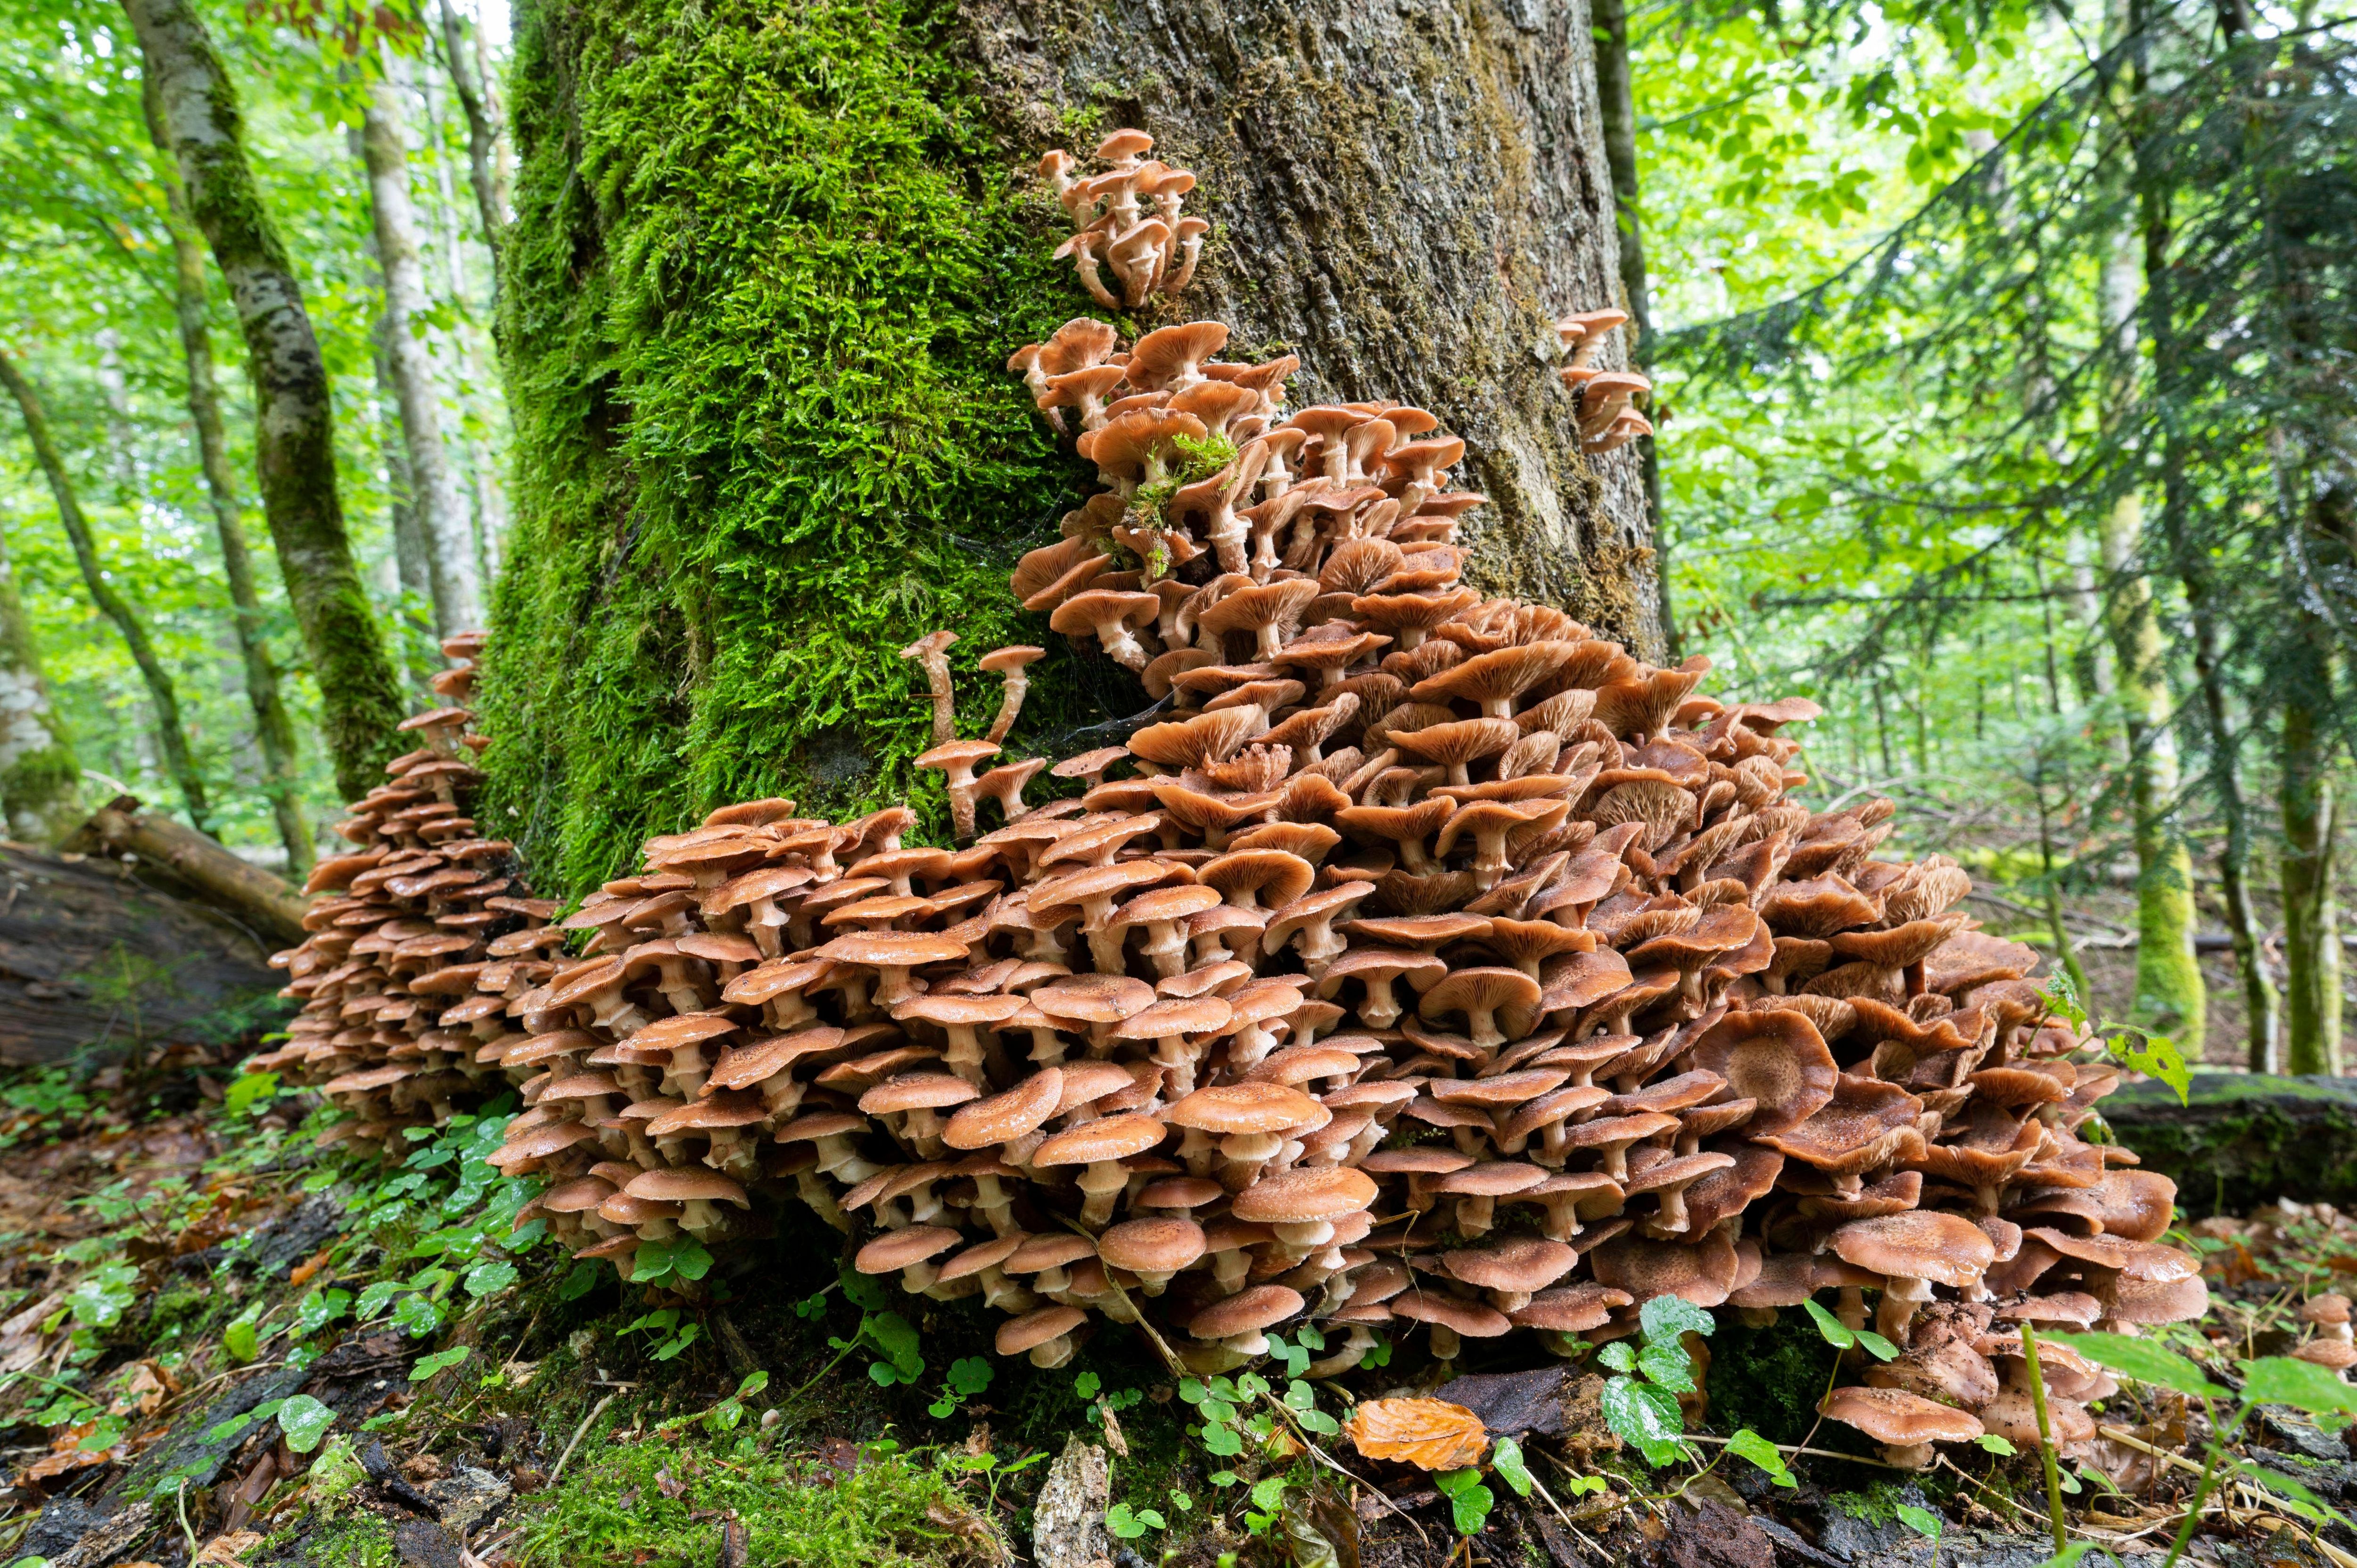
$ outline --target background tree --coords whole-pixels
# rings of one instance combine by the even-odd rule
[[[226,278],[245,335],[256,392],[260,491],[277,556],[322,695],[325,736],[340,791],[355,797],[372,785],[376,765],[393,754],[403,703],[350,550],[338,490],[329,391],[316,337],[282,242],[258,197],[245,154],[237,96],[201,20],[184,0],[124,0],[134,27],[194,216]]]
[[[208,831],[209,808],[204,784],[189,746],[175,684],[150,639],[143,617],[124,596],[99,557],[92,532],[55,439],[41,398],[12,358],[0,351],[0,386],[5,386],[18,408],[33,454],[55,499],[59,517],[70,542],[86,589],[94,607],[115,627],[139,670],[154,704],[156,733],[192,825],[200,832]]]

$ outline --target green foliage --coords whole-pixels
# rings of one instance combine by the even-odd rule
[[[1617,1375],[1608,1379],[1599,1401],[1609,1429],[1637,1449],[1649,1465],[1658,1467],[1687,1456],[1683,1442],[1684,1418],[1676,1395],[1695,1391],[1691,1358],[1680,1339],[1684,1333],[1710,1336],[1716,1325],[1708,1313],[1678,1296],[1663,1295],[1648,1300],[1641,1310],[1641,1337],[1635,1344],[1626,1338],[1608,1343],[1597,1359]]]
[[[1082,301],[1048,259],[1053,204],[1020,195],[947,56],[930,11],[837,3],[779,9],[748,1],[641,0],[585,10],[526,5],[517,17],[518,218],[503,313],[520,463],[516,553],[535,568],[503,579],[485,693],[495,819],[526,847],[545,884],[577,889],[612,874],[647,832],[678,827],[717,801],[780,791],[835,811],[912,798],[941,820],[941,784],[909,763],[929,743],[921,672],[896,652],[931,629],[953,627],[963,696],[977,718],[996,703],[996,681],[974,676],[971,660],[1001,642],[1059,642],[1007,605],[1004,572],[1076,497],[1073,473],[1002,366],[1012,347],[1051,332]],[[1037,671],[1023,734],[1053,725],[1071,654],[1060,650]]]
[[[1898,1348],[1885,1337],[1870,1330],[1849,1328],[1814,1300],[1811,1298],[1803,1304],[1809,1318],[1821,1337],[1837,1349],[1847,1349],[1855,1346],[1864,1348],[1879,1359],[1886,1361],[1894,1359],[1900,1353]]]
[[[1728,1454],[1746,1460],[1767,1472],[1775,1486],[1791,1488],[1797,1487],[1798,1484],[1778,1447],[1749,1428],[1743,1428],[1731,1434],[1727,1446]]]

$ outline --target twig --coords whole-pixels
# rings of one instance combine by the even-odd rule
[[[2199,1476],[2201,1467],[2178,1455],[2163,1450],[2121,1428],[2100,1424],[2097,1429],[2099,1435],[2165,1462],[2172,1466]]]
[[[573,1451],[590,1426],[605,1411],[618,1395],[609,1393],[601,1398],[579,1424],[565,1446],[551,1474],[547,1485],[553,1489]]]
[[[1326,1465],[1376,1498],[1385,1508],[1409,1524],[1429,1550],[1431,1542],[1415,1520],[1394,1503],[1380,1487],[1357,1477],[1341,1466],[1315,1444],[1305,1444],[1305,1449],[1314,1459]]]

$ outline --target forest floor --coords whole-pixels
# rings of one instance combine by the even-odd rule
[[[2029,1568],[2052,1555],[2044,1489],[2033,1458],[1967,1450],[1919,1475],[1881,1466],[1858,1435],[1813,1414],[1840,1355],[1797,1313],[1759,1328],[1720,1311],[1683,1454],[1650,1466],[1598,1414],[1603,1380],[1514,1337],[1442,1368],[1407,1346],[1290,1401],[1339,1412],[1371,1396],[1443,1396],[1477,1410],[1494,1436],[1519,1434],[1523,1463],[1447,1476],[1362,1457],[1331,1425],[1248,1414],[1286,1402],[1242,1375],[1210,1391],[1176,1376],[1128,1330],[1103,1332],[1054,1372],[990,1356],[980,1310],[883,1294],[844,1268],[842,1238],[815,1226],[680,1293],[624,1285],[544,1246],[507,1252],[499,1182],[477,1159],[500,1125],[484,1120],[421,1142],[404,1169],[315,1153],[302,1100],[278,1100],[223,1055],[171,1048],[78,1090],[54,1071],[0,1083],[0,1556],[51,1568],[595,1564],[651,1568],[885,1565],[1292,1563],[1308,1568],[1646,1564],[1646,1568],[1934,1568],[1935,1560]],[[2209,1255],[2215,1307],[2169,1342],[2212,1363],[2288,1346],[2298,1301],[2357,1272],[2357,1226],[2325,1209],[2202,1222],[2187,1240]],[[2061,1472],[2072,1540],[2157,1563],[2186,1510],[2191,1466],[2147,1452],[2198,1453],[2206,1416],[2181,1396],[2136,1384],[2098,1412],[2111,1437]],[[2296,1563],[2357,1568],[2357,1535],[2262,1491],[2215,1492],[2190,1555],[2238,1568]],[[2300,1479],[2321,1508],[2357,1501],[2357,1466],[2342,1433],[2271,1407],[2251,1421],[2238,1452]],[[1111,1450],[1110,1483],[1082,1510],[1110,1517],[1112,1537],[1059,1528],[1038,1501],[1073,1439]],[[1743,1429],[1783,1446],[1781,1477],[1723,1446]],[[1219,1434],[1201,1421],[1222,1394],[1248,1408]]]

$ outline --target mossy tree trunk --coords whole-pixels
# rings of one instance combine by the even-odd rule
[[[396,727],[404,712],[401,691],[374,620],[345,525],[335,470],[332,403],[326,368],[285,249],[264,207],[244,149],[242,114],[234,90],[203,22],[185,0],[124,0],[193,216],[226,280],[246,343],[255,389],[259,491],[295,617],[321,694],[323,731],[342,795],[355,799],[382,780],[379,766],[400,749]]]
[[[1012,606],[1005,574],[1089,489],[1082,467],[1035,420],[1006,357],[1095,306],[1051,251],[1066,235],[1061,210],[1030,169],[1050,145],[1083,150],[1118,124],[1154,133],[1159,156],[1198,169],[1214,243],[1185,303],[1122,324],[1125,331],[1214,316],[1236,329],[1231,357],[1300,354],[1296,403],[1383,396],[1427,407],[1469,445],[1458,479],[1493,502],[1468,533],[1472,579],[1564,606],[1644,653],[1659,653],[1648,524],[1634,450],[1584,463],[1554,363],[1553,316],[1612,303],[1618,256],[1584,8],[1481,0],[1455,10],[1365,12],[1340,0],[1064,12],[1024,0],[823,0],[782,10],[756,0],[621,0],[591,8],[530,0],[517,8],[515,217],[504,238],[500,329],[517,455],[514,528],[483,690],[497,822],[566,889],[614,874],[647,832],[673,829],[722,800],[779,791],[834,812],[906,798],[939,808],[939,779],[909,767],[928,743],[922,672],[897,651],[935,628],[951,628],[963,734],[980,734],[999,695],[972,660],[1004,642],[1049,646],[1010,749],[1024,755],[1103,743],[1077,731],[1146,706],[1134,682]]]
[[[311,830],[301,801],[295,727],[281,690],[277,665],[268,647],[264,619],[229,454],[209,326],[203,243],[189,216],[186,193],[171,158],[157,158],[158,177],[167,195],[167,220],[173,250],[175,308],[188,381],[187,396],[230,596],[244,687],[254,719],[264,784],[288,860],[289,874],[300,882],[315,859]],[[154,93],[145,94],[150,133],[160,152],[167,141]]]

